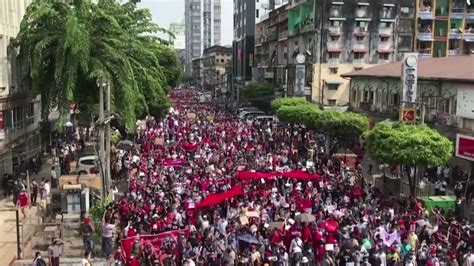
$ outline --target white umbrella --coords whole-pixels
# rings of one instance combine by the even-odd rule
[[[73,125],[74,124],[70,121],[67,121],[65,124],[66,127],[72,127]]]

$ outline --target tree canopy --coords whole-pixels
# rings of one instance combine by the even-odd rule
[[[277,117],[283,121],[290,123],[307,125],[311,124],[313,120],[317,118],[322,111],[317,108],[316,106],[308,104],[303,104],[301,105],[283,105],[277,109],[276,113]]]
[[[282,98],[279,98],[272,101],[271,103],[272,111],[276,113],[278,109],[279,109],[284,106],[295,106],[306,105],[310,105],[312,104],[305,99],[306,98],[300,97],[286,97]]]
[[[369,123],[368,118],[362,115],[355,113],[351,112],[347,112],[329,111],[330,110],[320,112],[315,119],[311,120],[309,126],[311,128],[326,134],[333,138],[338,138],[342,140],[346,140],[350,138],[356,138],[362,135],[368,128]]]
[[[58,108],[61,114],[65,114],[71,101],[78,101],[81,112],[86,110],[84,106],[98,101],[98,91],[95,79],[102,78],[107,80],[112,90],[113,111],[119,113],[128,127],[133,127],[137,117],[145,114],[160,115],[169,107],[167,91],[178,82],[180,75],[176,57],[155,34],[164,30],[152,22],[150,11],[136,8],[136,0],[123,3],[113,0],[99,0],[96,4],[90,0],[74,1],[71,5],[53,0],[36,0],[29,6],[21,23],[19,34],[12,45],[19,50],[18,58],[21,68],[21,74],[27,86],[31,86],[33,93],[41,95],[42,103],[42,115],[45,119],[52,108]]]
[[[243,96],[254,106],[260,109],[265,111],[270,110],[270,104],[274,97],[274,89],[271,83],[265,82],[254,82],[247,85],[243,91]]]
[[[425,165],[423,166],[432,165],[432,166],[445,164],[453,155],[453,143],[441,134],[425,125],[410,125],[403,123],[390,123],[385,122],[377,124],[370,132],[369,130],[365,135],[368,151],[371,157],[376,159],[384,163],[410,165],[408,166]]]

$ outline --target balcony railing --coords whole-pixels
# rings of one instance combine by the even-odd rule
[[[331,36],[340,36],[341,34],[341,27],[339,26],[330,26],[329,28],[329,32]]]
[[[467,7],[466,13],[465,15],[466,19],[474,19],[474,6],[471,5],[470,7]]]
[[[366,52],[368,49],[368,47],[366,43],[364,42],[355,42],[353,46],[354,51],[357,52]]]
[[[456,56],[460,54],[460,53],[459,49],[451,49],[449,50],[448,51],[448,56]]]
[[[449,39],[461,39],[462,37],[462,33],[460,29],[451,29],[449,35]]]
[[[421,19],[425,19],[432,20],[434,16],[433,15],[433,10],[431,6],[420,6],[419,11],[419,18]]]
[[[354,34],[358,36],[364,36],[368,34],[368,29],[365,27],[355,27],[354,30]]]
[[[343,47],[342,43],[338,42],[329,42],[327,43],[328,51],[331,52],[338,52],[342,51]]]
[[[418,39],[421,41],[431,41],[433,40],[432,33],[430,32],[419,32],[418,35]]]
[[[388,27],[380,27],[379,30],[379,34],[382,36],[389,36],[393,35],[393,29]]]
[[[464,12],[464,8],[462,7],[452,7],[450,11],[451,15],[451,18],[457,18],[462,19],[463,17]]]
[[[392,43],[388,42],[380,42],[378,46],[378,49],[381,50],[389,50],[393,49]]]
[[[421,59],[427,59],[431,57],[431,49],[429,48],[422,48],[418,50],[420,60]]]

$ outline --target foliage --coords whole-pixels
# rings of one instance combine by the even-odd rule
[[[402,123],[390,123],[384,122],[378,124],[370,131],[365,134],[368,151],[372,158],[376,158],[381,162],[392,164],[400,164],[412,166],[421,165],[440,165],[444,164],[452,157],[453,151],[453,143],[448,139],[440,134],[436,131],[424,125],[410,125]]]
[[[274,89],[271,83],[264,82],[255,82],[248,85],[243,91],[243,96],[254,106],[262,110],[266,111],[270,110],[270,103],[274,96]]]
[[[74,1],[68,4],[52,0],[36,0],[28,8],[20,27],[20,32],[12,45],[20,51],[18,58],[21,68],[21,74],[27,86],[31,86],[34,93],[42,96],[42,115],[45,119],[52,108],[57,108],[62,114],[68,111],[68,104],[72,101],[78,101],[83,118],[91,117],[85,105],[98,102],[98,91],[95,79],[104,78],[109,82],[112,92],[113,111],[119,114],[127,127],[133,128],[137,116],[149,113],[151,108],[156,114],[167,108],[166,94],[171,85],[179,81],[177,59],[155,34],[162,29],[152,22],[150,11],[136,8],[136,1],[127,2],[112,0],[99,0],[97,4],[90,0]]]
[[[321,111],[316,118],[311,121],[310,127],[319,131],[326,134],[331,137],[336,138],[343,140],[347,140],[351,138],[357,138],[368,129],[369,122],[367,117],[359,114],[350,112],[346,112],[330,111]]]
[[[102,220],[103,217],[106,211],[107,207],[111,202],[111,198],[107,197],[108,198],[103,199],[92,206],[89,210],[89,215],[92,222],[95,227],[95,232],[97,237],[99,237],[101,232],[100,227]]]
[[[276,113],[278,109],[279,109],[284,106],[297,106],[304,105],[308,105],[312,104],[305,99],[306,98],[300,97],[287,97],[283,98],[279,98],[272,101],[271,103],[272,111]]]
[[[314,119],[318,117],[321,112],[317,107],[309,104],[304,104],[300,105],[283,105],[279,108],[277,110],[276,114],[279,119],[286,122],[296,124],[300,124],[307,125],[311,124]]]

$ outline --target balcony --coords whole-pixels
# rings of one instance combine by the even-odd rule
[[[418,50],[420,60],[421,59],[427,59],[431,58],[431,49],[429,48],[422,48]]]
[[[278,36],[278,40],[280,41],[287,40],[288,38],[288,31],[283,31],[279,32]]]
[[[393,46],[391,42],[380,42],[378,45],[378,50],[380,54],[381,51],[385,51],[389,52],[393,51]]]
[[[463,7],[459,7],[453,6],[450,11],[450,17],[454,19],[462,19],[464,16],[464,9]]]
[[[390,27],[380,27],[379,30],[379,35],[383,37],[389,37],[393,35],[393,29]]]
[[[465,30],[464,34],[464,38],[465,42],[474,42],[474,29],[470,29],[472,30]]]
[[[445,6],[441,6],[437,8],[436,7],[436,11],[435,13],[436,17],[448,17],[449,15],[449,10],[448,10],[449,8]]]
[[[383,8],[381,9],[379,14],[380,18],[387,19],[392,19],[394,16],[394,11],[395,5],[393,4],[384,4]]]
[[[435,40],[433,38],[432,32],[420,31],[418,34],[418,40],[421,41],[431,41]]]
[[[460,55],[460,53],[459,49],[451,49],[449,50],[448,51],[448,56],[456,56]]]
[[[330,26],[329,29],[329,35],[332,36],[341,36],[342,30],[341,32],[341,27],[337,26]]]
[[[434,18],[433,14],[433,10],[431,6],[425,6],[423,5],[419,7],[419,13],[418,15],[419,19],[424,20],[433,20]]]
[[[336,42],[332,41],[333,42],[328,42],[327,45],[328,48],[328,52],[340,52],[342,51],[344,47],[343,46],[340,42]]]
[[[353,46],[353,51],[355,52],[364,53],[368,51],[368,48],[366,43],[364,42],[355,42]]]
[[[469,6],[471,7],[467,7],[465,17],[466,19],[473,20],[474,18],[474,5]]]
[[[354,34],[357,36],[366,36],[368,33],[367,27],[355,27],[354,30]]]
[[[449,39],[454,40],[461,40],[462,38],[462,33],[460,29],[451,29],[449,33]]]

